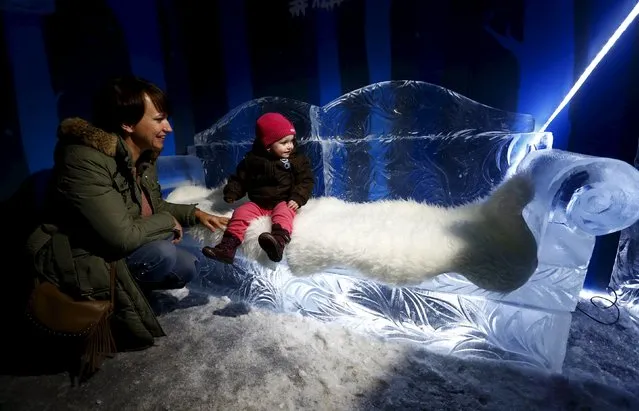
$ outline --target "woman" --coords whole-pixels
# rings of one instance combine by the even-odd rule
[[[163,200],[158,182],[155,161],[162,149],[166,135],[172,131],[168,118],[169,111],[166,96],[157,86],[136,77],[117,78],[96,94],[93,124],[78,118],[64,120],[59,127],[54,159],[53,176],[45,207],[46,215],[44,223],[29,237],[28,250],[38,276],[58,286],[60,290],[76,299],[110,299],[110,267],[114,265],[117,276],[114,309],[111,326],[118,350],[141,349],[152,345],[155,337],[164,336],[163,332],[143,293],[155,289],[183,288],[197,273],[197,258],[176,245],[182,238],[182,226],[200,223],[212,230],[224,228],[227,218],[210,215],[191,205],[172,204]]]

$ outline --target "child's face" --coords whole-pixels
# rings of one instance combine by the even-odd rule
[[[288,135],[279,140],[271,145],[268,149],[268,151],[274,154],[280,158],[288,158],[293,150],[294,146],[294,135]]]

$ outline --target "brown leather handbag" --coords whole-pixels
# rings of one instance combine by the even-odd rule
[[[115,288],[116,267],[113,262],[110,267],[110,300],[76,300],[63,292],[55,285],[46,281],[38,281],[31,294],[27,308],[27,316],[35,326],[49,336],[74,340],[80,343],[80,366],[79,375],[91,374],[100,367],[105,358],[115,353],[116,349],[110,326],[110,318],[113,312]]]

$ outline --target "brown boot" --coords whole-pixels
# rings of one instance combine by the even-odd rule
[[[270,260],[274,262],[279,262],[282,260],[284,248],[290,241],[290,233],[282,228],[279,224],[274,224],[271,229],[271,233],[262,233],[258,238],[259,245],[266,253]]]
[[[214,247],[204,247],[201,252],[207,257],[227,264],[231,264],[234,260],[235,254],[237,249],[241,243],[239,239],[233,235],[228,233],[225,233],[222,238],[221,242]]]

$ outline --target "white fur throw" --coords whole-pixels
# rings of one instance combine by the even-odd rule
[[[525,175],[515,175],[500,186],[485,200],[453,208],[446,208],[404,200],[382,201],[366,203],[350,203],[328,197],[312,199],[300,210],[295,220],[291,241],[285,252],[285,258],[293,275],[306,276],[331,268],[345,268],[356,271],[360,276],[389,284],[402,286],[419,284],[429,278],[445,273],[459,273],[479,287],[489,290],[507,292],[519,288],[530,278],[537,266],[537,244],[521,214],[524,207],[532,200],[534,193],[532,181]],[[198,203],[200,208],[214,214],[231,216],[233,209],[222,201],[222,187],[210,190],[202,187],[185,186],[178,188],[169,195],[168,201],[181,204]],[[273,265],[259,246],[257,239],[262,232],[269,231],[271,223],[269,217],[261,217],[250,224],[245,240],[240,249],[245,256],[266,265]],[[206,245],[216,245],[221,239],[222,232],[213,233],[199,226],[191,229],[189,233]]]

